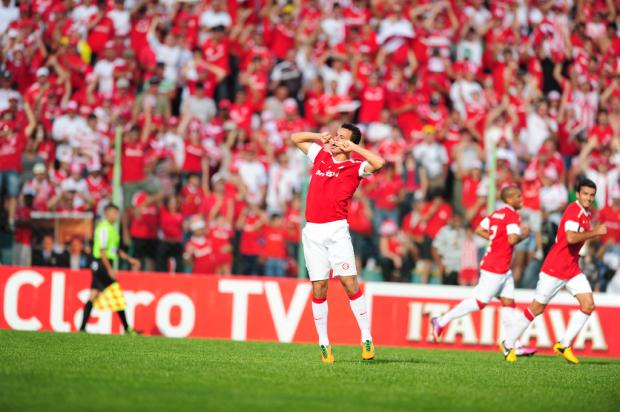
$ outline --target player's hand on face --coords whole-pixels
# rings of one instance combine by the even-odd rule
[[[332,137],[330,133],[328,132],[324,132],[319,134],[319,138],[320,140],[324,145],[328,143],[332,140]]]
[[[340,148],[343,152],[348,153],[352,151],[354,145],[355,144],[347,140],[339,140],[334,143],[336,147]]]

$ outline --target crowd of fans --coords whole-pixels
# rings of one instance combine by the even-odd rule
[[[87,267],[84,239],[57,239],[33,236],[28,216],[33,211],[93,211],[96,216],[111,199],[115,158],[120,157],[123,206],[122,238],[133,255],[143,261],[142,270],[283,276],[296,275],[307,161],[288,139],[293,130],[334,130],[346,120],[364,127],[364,144],[375,149],[389,162],[385,170],[365,181],[352,201],[349,220],[360,272],[390,280],[474,285],[484,244],[472,232],[486,214],[488,191],[508,185],[520,185],[524,196],[523,218],[533,235],[517,247],[512,271],[519,286],[534,287],[542,260],[552,243],[563,208],[574,198],[574,181],[584,175],[597,183],[596,220],[607,223],[610,233],[600,242],[590,244],[582,265],[597,290],[605,290],[620,262],[620,9],[614,0],[409,0],[40,0],[28,1],[0,0],[0,193],[3,198],[5,231],[14,233],[13,263]],[[489,187],[489,172],[496,163],[495,188]]]

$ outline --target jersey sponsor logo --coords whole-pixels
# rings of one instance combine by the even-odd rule
[[[504,219],[506,215],[503,213],[494,213],[492,216],[492,218],[495,218],[500,220]]]
[[[315,174],[318,176],[325,177],[329,177],[329,178],[333,177],[337,177],[339,176],[339,172],[335,172],[331,171],[323,172],[321,170],[317,170]]]

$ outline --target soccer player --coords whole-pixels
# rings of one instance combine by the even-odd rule
[[[521,225],[521,218],[518,212],[523,203],[522,193],[519,188],[510,186],[502,189],[500,197],[506,205],[482,220],[476,231],[478,235],[490,241],[487,251],[481,262],[479,282],[474,291],[474,296],[464,300],[442,316],[431,319],[431,325],[435,342],[439,341],[444,329],[449,322],[472,312],[481,310],[495,297],[499,297],[502,307],[500,311],[501,322],[505,331],[510,326],[515,316],[514,287],[514,281],[510,268],[514,245],[525,239],[529,236],[529,227]],[[535,353],[535,349],[519,346],[516,351],[518,355],[530,356]]]
[[[507,334],[506,340],[502,343],[505,359],[510,362],[516,362],[516,354],[514,349],[516,340],[527,328],[537,315],[542,314],[546,306],[555,295],[564,287],[576,298],[580,306],[580,311],[573,315],[564,334],[563,338],[553,346],[554,352],[562,356],[568,361],[575,364],[579,363],[578,358],[572,352],[571,343],[586,323],[594,309],[592,290],[586,277],[581,271],[579,264],[580,253],[586,241],[607,234],[607,229],[605,225],[600,225],[591,230],[591,215],[589,209],[596,196],[596,184],[587,178],[579,181],[576,188],[578,199],[567,207],[561,219],[556,236],[556,241],[543,263],[534,298],[529,308],[522,313],[516,316],[512,325]]]
[[[119,217],[119,210],[117,206],[113,204],[108,204],[104,210],[104,219],[96,226],[93,247],[92,280],[89,298],[84,308],[82,324],[79,331],[84,332],[94,303],[101,292],[116,281],[117,274],[113,267],[115,261],[120,257],[129,261],[133,268],[137,269],[141,263],[138,260],[129,256],[123,251],[119,249],[121,243],[119,234],[115,227]],[[124,309],[116,312],[120,318],[126,334],[137,335],[136,331],[128,325]]]
[[[333,363],[334,359],[327,331],[328,306],[326,301],[329,274],[331,269],[333,276],[338,277],[350,300],[350,305],[361,331],[362,349],[362,360],[374,360],[375,352],[370,331],[370,324],[365,297],[359,286],[353,248],[347,222],[348,209],[353,195],[362,179],[369,176],[383,167],[385,162],[381,157],[360,146],[361,131],[354,124],[344,123],[337,131],[335,136],[325,133],[298,132],[291,135],[293,143],[305,153],[312,162],[311,179],[308,191],[306,207],[306,224],[302,232],[302,242],[305,260],[313,290],[312,309],[319,340],[323,363]],[[356,153],[365,159],[364,161],[353,160],[351,153]]]

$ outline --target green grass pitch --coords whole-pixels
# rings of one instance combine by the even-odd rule
[[[499,353],[487,353],[378,347],[377,360],[370,362],[361,362],[359,347],[334,347],[336,365],[321,365],[318,348],[313,345],[235,342],[191,339],[182,340],[151,337],[137,337],[2,331],[0,335],[0,411],[186,411],[320,411],[501,411],[617,411],[620,404],[620,360],[583,358],[580,366],[571,365],[558,357],[538,356],[507,365]]]

